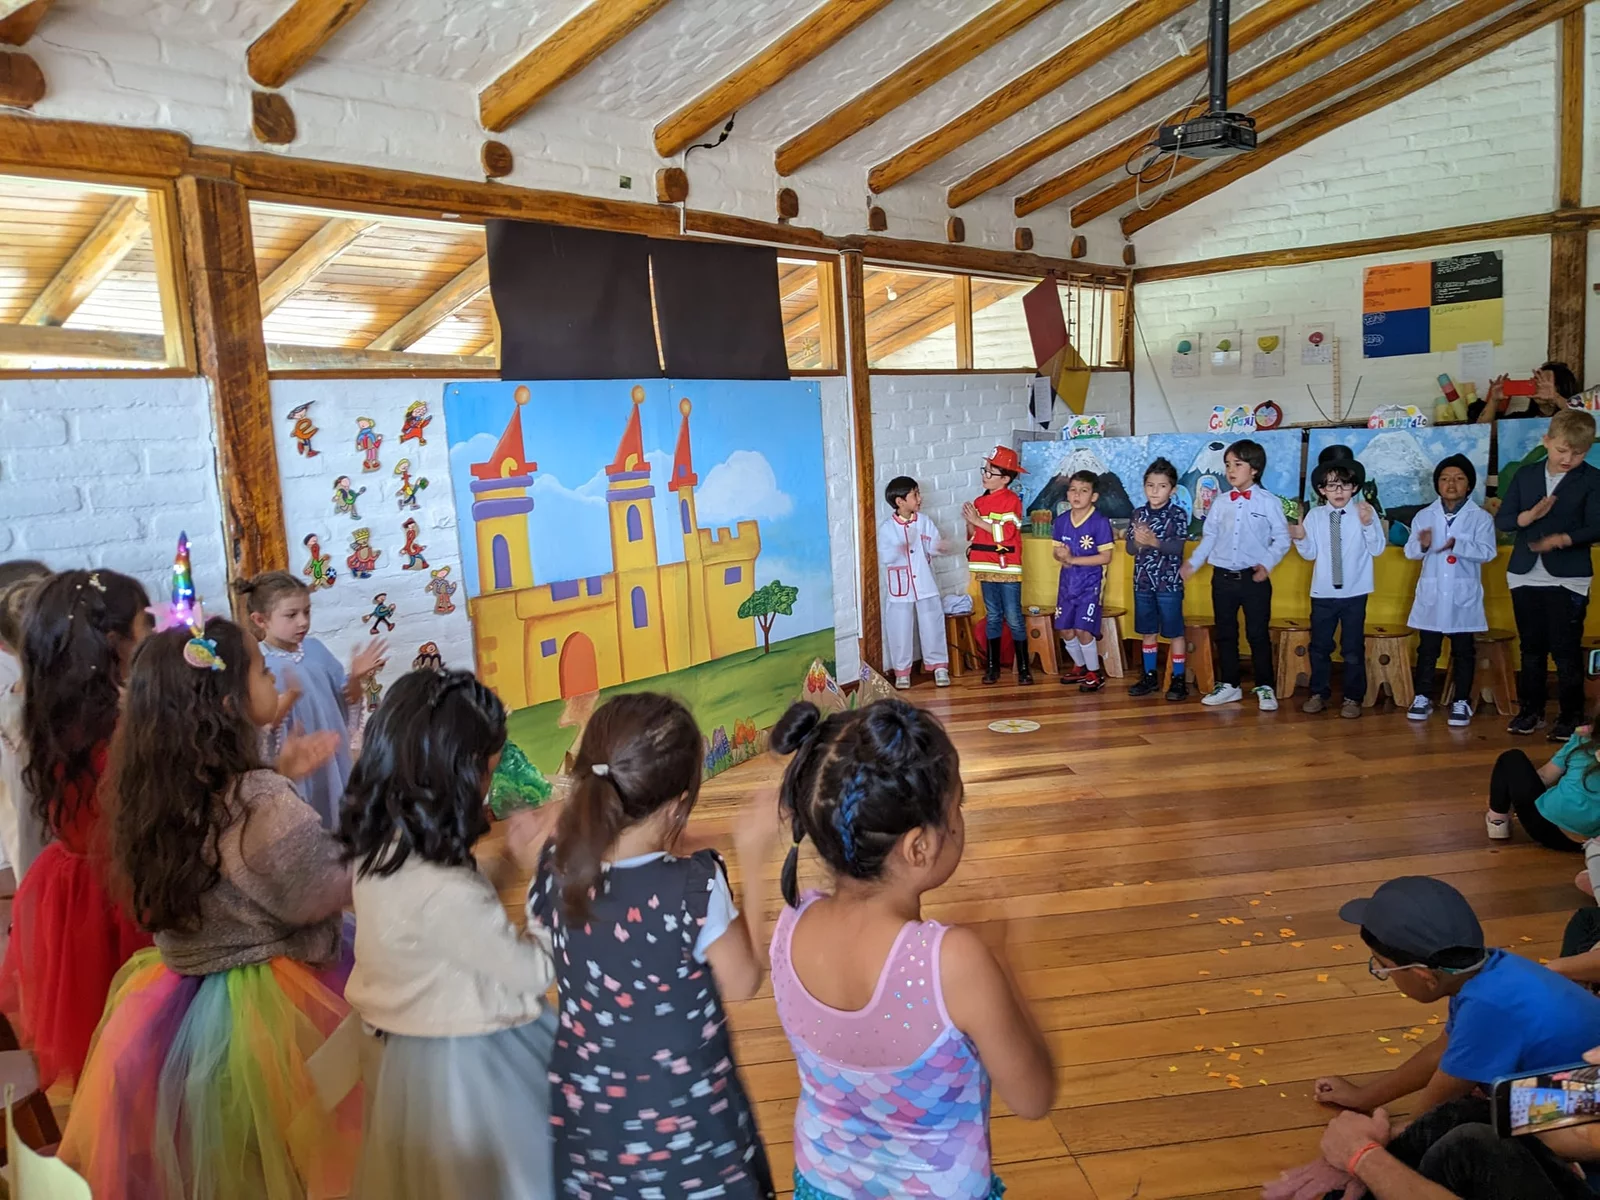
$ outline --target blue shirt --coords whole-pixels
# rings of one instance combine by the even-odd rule
[[[1449,1041],[1439,1069],[1455,1078],[1485,1085],[1504,1077],[1533,1073],[1580,1062],[1585,1051],[1600,1045],[1600,996],[1538,964],[1508,951],[1493,949],[1483,967],[1469,978],[1450,1002],[1446,1030]]]
[[[1188,512],[1171,499],[1159,509],[1146,503],[1135,510],[1126,535],[1126,548],[1134,557],[1133,579],[1135,592],[1183,592],[1183,584],[1179,573],[1190,521]],[[1141,546],[1135,541],[1133,527],[1141,523],[1148,526],[1161,545],[1155,547]]]
[[[1588,740],[1582,735],[1574,734],[1552,760],[1564,770],[1561,777],[1536,800],[1539,813],[1562,829],[1585,838],[1600,836],[1600,763],[1596,762],[1592,752],[1583,752]]]

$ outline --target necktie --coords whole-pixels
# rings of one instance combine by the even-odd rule
[[[1230,492],[1230,500],[1236,501],[1242,498],[1248,500],[1251,496],[1251,491],[1247,489],[1242,491],[1236,490]]]
[[[1330,515],[1330,544],[1332,579],[1332,584],[1335,589],[1342,589],[1344,580],[1344,565],[1342,559],[1342,532],[1341,519],[1344,514],[1342,510],[1334,509]]]

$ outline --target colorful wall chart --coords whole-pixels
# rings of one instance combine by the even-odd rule
[[[1503,342],[1504,312],[1503,254],[1493,251],[1424,262],[1394,264],[1367,268],[1363,274],[1363,356],[1373,358],[1455,351],[1462,342]]]

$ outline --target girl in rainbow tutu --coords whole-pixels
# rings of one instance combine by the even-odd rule
[[[255,641],[226,619],[212,618],[201,631],[179,628],[150,636],[134,656],[106,782],[114,867],[138,920],[155,937],[155,948],[136,953],[117,976],[63,1135],[60,1157],[86,1177],[97,1200],[308,1200],[347,1196],[359,1145],[362,1100],[356,1092],[330,1115],[317,1099],[305,1062],[349,1012],[341,996],[350,961],[342,914],[351,899],[351,873],[338,842],[289,783],[327,760],[337,733],[286,738],[275,768],[261,758],[262,730],[277,718],[276,684]]]

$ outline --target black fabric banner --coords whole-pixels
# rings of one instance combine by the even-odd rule
[[[492,218],[486,224],[491,293],[501,331],[501,378],[517,380],[650,378],[663,376],[652,319],[650,287],[650,240],[638,235]],[[775,266],[768,285],[776,304]]]
[[[679,379],[717,379],[786,380],[790,378],[777,283],[777,252],[773,248],[735,244],[653,240],[650,244],[657,313],[666,375]]]

